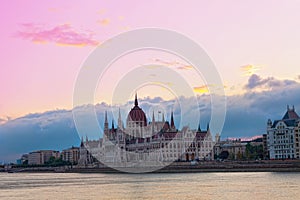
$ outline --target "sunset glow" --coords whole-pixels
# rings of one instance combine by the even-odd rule
[[[281,79],[299,80],[298,76],[300,44],[299,36],[300,30],[299,21],[294,20],[300,18],[298,10],[299,2],[293,1],[287,4],[280,2],[272,2],[272,8],[269,1],[236,2],[232,4],[228,2],[211,2],[193,1],[188,4],[180,3],[174,4],[170,1],[163,1],[145,2],[135,1],[130,3],[89,1],[89,3],[79,2],[75,4],[70,2],[52,1],[43,2],[29,1],[23,2],[9,1],[3,5],[1,14],[1,26],[5,27],[1,32],[2,54],[0,74],[1,74],[0,87],[3,95],[0,106],[0,118],[15,118],[28,113],[45,111],[50,109],[63,108],[71,108],[73,84],[82,63],[96,45],[123,31],[143,27],[160,27],[174,30],[187,35],[203,46],[216,65],[223,79],[227,84],[226,92],[231,95],[244,93],[243,85],[247,83],[249,75],[258,74],[265,78],[270,76]],[[192,69],[192,66],[178,63],[178,59],[170,60],[160,57],[156,61],[168,66],[177,68],[183,71]],[[203,88],[198,88],[195,84],[195,91],[200,94],[208,92]],[[185,7],[185,15],[178,15]],[[251,11],[251,15],[244,15]],[[173,5],[171,10],[169,5]]]

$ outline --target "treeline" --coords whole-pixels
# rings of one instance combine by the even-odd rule
[[[52,156],[47,162],[44,163],[46,164],[38,164],[40,165],[35,164],[31,165],[33,164],[28,164],[28,160],[26,160],[23,164],[15,165],[13,166],[18,167],[55,167],[64,166],[73,165],[73,163],[70,163],[72,162],[62,160],[62,157],[58,158],[56,158]]]
[[[255,146],[250,144],[249,142],[246,146],[246,150],[245,155],[246,159],[251,160],[264,159],[264,152],[262,143],[261,145],[255,145]]]

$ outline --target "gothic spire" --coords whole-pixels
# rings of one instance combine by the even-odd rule
[[[171,113],[171,128],[175,128],[174,120],[173,115],[173,110]]]
[[[114,120],[112,118],[112,131],[114,131]]]
[[[83,135],[81,138],[81,142],[80,147],[84,147]]]
[[[198,130],[196,131],[201,132],[200,123],[198,125]]]
[[[154,111],[153,109],[152,119],[152,123],[156,122],[155,121]]]
[[[104,130],[108,130],[108,122],[107,115],[107,111],[105,111],[105,119],[104,126]]]
[[[105,123],[108,123],[107,116],[107,111],[105,111]]]
[[[119,111],[118,122],[118,128],[121,129],[122,129],[122,122],[120,109],[119,107]]]

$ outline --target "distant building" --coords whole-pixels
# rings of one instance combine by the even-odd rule
[[[30,152],[28,155],[28,164],[31,165],[40,165],[44,164],[48,161],[49,161],[51,157],[58,158],[60,157],[60,155],[59,151],[49,150],[40,150],[38,151]]]
[[[244,143],[240,140],[242,139],[230,140],[220,141],[220,136],[218,135],[216,135],[216,143],[214,147],[214,151],[215,157],[219,158],[224,152],[227,154],[229,159],[238,160],[236,159],[241,159],[245,156],[246,148],[247,143]]]
[[[249,141],[243,141],[244,143],[248,143],[253,146],[258,146],[263,145],[263,136],[260,136],[256,138]]]
[[[264,159],[268,159],[269,157],[268,147],[267,142],[267,134],[263,134],[263,139],[262,137],[263,145],[263,155]]]
[[[28,164],[28,154],[23,154],[20,159],[17,160],[17,164]]]
[[[63,161],[67,161],[73,164],[77,164],[79,160],[79,147],[71,147],[71,148],[63,150],[61,154],[62,159]]]
[[[89,141],[87,137],[86,140],[85,145],[82,138],[79,151],[79,159],[78,164],[81,166],[85,166],[89,164],[93,163],[94,159],[91,152],[92,150],[93,152],[98,150],[98,152],[100,148],[101,150],[102,145],[101,144],[102,140],[96,141]],[[96,151],[94,155],[97,155],[97,153]],[[99,154],[103,153],[101,152],[99,152]]]
[[[21,159],[17,159],[16,162],[17,165],[21,165],[22,163]]]
[[[269,119],[267,123],[267,143],[270,159],[289,159],[300,158],[299,153],[299,135],[300,119],[298,115],[295,111],[294,105],[291,109],[289,105],[285,114],[281,120],[276,120],[273,122]]]

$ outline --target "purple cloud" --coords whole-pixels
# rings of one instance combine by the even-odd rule
[[[99,42],[94,39],[93,38],[94,34],[92,32],[88,31],[77,31],[69,24],[64,24],[60,25],[50,28],[45,28],[45,26],[31,23],[26,23],[28,24],[22,24],[22,26],[23,30],[17,32],[16,36],[23,39],[38,43],[44,43],[51,42],[55,43],[59,45],[82,46],[94,46],[98,45]]]

